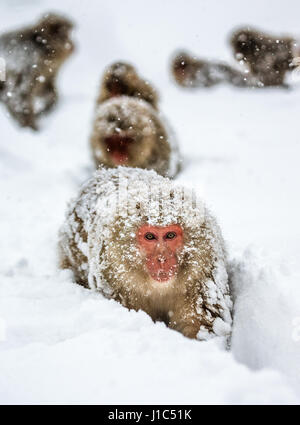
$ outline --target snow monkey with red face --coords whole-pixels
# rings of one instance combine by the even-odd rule
[[[99,291],[107,297],[116,300],[129,309],[142,310],[151,316],[154,321],[163,321],[168,326],[191,338],[207,339],[215,335],[222,336],[229,336],[231,325],[231,301],[226,268],[226,255],[219,227],[201,200],[194,196],[193,192],[173,184],[170,180],[158,175],[153,171],[121,167],[114,169],[99,169],[89,181],[83,186],[77,199],[72,202],[67,213],[65,222],[61,229],[59,242],[61,267],[72,269],[77,283],[89,288]]]
[[[180,160],[177,143],[172,132],[161,115],[157,110],[157,97],[152,87],[138,77],[133,67],[118,63],[108,68],[103,79],[100,96],[97,102],[95,113],[92,133],[90,141],[95,164],[110,167],[126,166],[147,169],[153,169],[163,176],[174,177],[180,169]]]
[[[0,56],[5,62],[5,81],[0,82],[0,99],[6,106],[12,117],[23,127],[30,127],[36,131],[38,118],[53,107],[57,99],[57,91],[55,83],[57,73],[61,66],[75,49],[70,36],[73,25],[67,18],[50,13],[44,15],[36,25],[31,26],[4,34],[0,36]]]

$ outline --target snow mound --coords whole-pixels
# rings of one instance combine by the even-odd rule
[[[276,262],[256,248],[251,247],[231,261],[230,270],[231,281],[234,303],[234,324],[232,336],[232,350],[235,357],[239,362],[246,364],[253,370],[259,370],[263,368],[272,368],[282,371],[287,375],[295,387],[299,392],[300,364],[300,352],[299,348],[300,334],[299,304],[297,300],[300,296],[300,289],[298,283],[300,276],[291,274],[284,264],[277,259]]]

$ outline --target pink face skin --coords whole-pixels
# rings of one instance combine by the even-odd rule
[[[145,261],[146,268],[151,278],[158,282],[167,282],[176,275],[178,267],[177,253],[183,248],[183,232],[182,227],[176,224],[167,226],[152,226],[147,224],[140,227],[137,232],[137,242],[140,250],[145,257]]]

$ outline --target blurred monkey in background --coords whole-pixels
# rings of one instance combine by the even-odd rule
[[[69,19],[53,13],[47,13],[34,25],[18,30],[6,33],[0,36],[0,57],[4,59],[6,68],[6,76],[5,81],[0,82],[0,99],[6,106],[11,116],[23,127],[29,127],[37,131],[37,119],[53,107],[57,100],[57,91],[55,83],[57,74],[61,66],[75,49],[70,36],[73,24]]]

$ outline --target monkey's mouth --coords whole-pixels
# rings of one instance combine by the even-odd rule
[[[133,143],[134,139],[132,137],[116,134],[117,135],[112,135],[105,138],[106,149],[115,165],[122,165],[127,163],[129,158],[129,146]]]
[[[169,273],[164,271],[160,271],[154,276],[151,277],[155,278],[153,279],[159,282],[167,282],[173,278],[174,277],[174,273]]]
[[[176,265],[168,266],[170,265],[166,265],[160,268],[148,266],[148,271],[152,279],[158,282],[162,282],[165,283],[169,281],[176,276],[177,272],[177,267]]]

